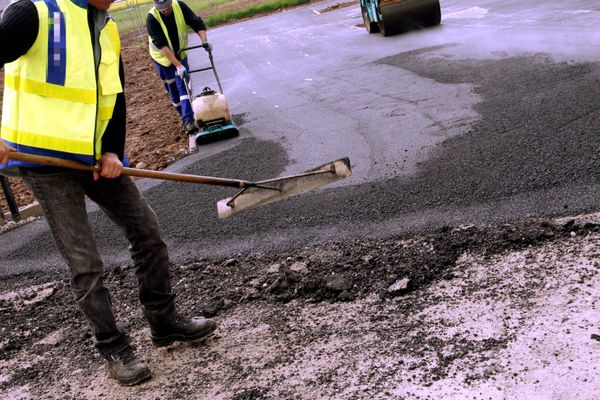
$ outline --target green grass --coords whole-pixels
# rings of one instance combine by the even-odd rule
[[[255,15],[309,3],[310,0],[272,0],[252,5],[238,10],[219,13],[210,12],[220,6],[227,4],[234,4],[237,0],[187,0],[186,4],[193,10],[202,17],[207,27],[214,27],[226,23],[244,19],[251,17]],[[146,34],[145,23],[147,13],[153,4],[151,3],[137,5],[130,8],[123,8],[111,10],[111,13],[118,25],[121,32],[128,32],[136,29]]]
[[[225,4],[231,3],[235,3],[237,0],[185,0],[186,4],[189,6],[201,16],[202,16],[202,11],[209,11],[218,7]]]
[[[240,10],[215,14],[211,15],[204,19],[206,25],[210,27],[220,25],[226,23],[251,17],[255,15],[265,13],[276,10],[310,3],[309,0],[273,0],[258,5],[254,5]]]

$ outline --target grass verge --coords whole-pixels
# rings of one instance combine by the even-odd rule
[[[187,0],[186,4],[202,17],[207,27],[212,27],[244,19],[282,9],[310,3],[311,0],[273,0],[264,2],[260,0],[248,3],[247,1],[231,0]],[[120,7],[110,10],[119,27],[119,30],[124,33],[135,30],[139,30],[145,32],[145,27],[146,15],[152,6],[152,2],[146,3],[141,2],[126,8]],[[221,10],[224,8],[228,10]]]
[[[259,14],[267,13],[273,11],[305,4],[309,4],[310,0],[275,0],[264,3],[250,6],[249,7],[234,11],[230,11],[211,15],[204,19],[207,26],[212,27],[233,21],[245,19],[253,16]]]

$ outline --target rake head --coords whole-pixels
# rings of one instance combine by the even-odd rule
[[[334,182],[352,175],[349,158],[342,158],[305,172],[301,174],[261,181],[252,183],[232,197],[221,200],[217,204],[218,218],[223,219],[238,213],[271,203],[279,201],[317,188]]]

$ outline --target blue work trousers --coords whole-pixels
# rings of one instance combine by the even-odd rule
[[[154,63],[160,78],[171,99],[173,105],[181,117],[183,126],[194,121],[193,112],[188,94],[184,82],[176,73],[176,67],[172,65],[165,67],[154,61]],[[189,71],[189,69],[187,58],[180,61]]]
[[[168,314],[174,311],[174,295],[171,290],[167,247],[161,238],[157,216],[140,193],[130,177],[124,176],[114,179],[101,179],[94,181],[90,172],[72,170],[49,173],[36,172],[36,168],[22,169],[24,179],[41,205],[58,249],[70,269],[70,282],[78,305],[88,321],[95,335],[94,344],[103,355],[109,356],[127,347],[129,343],[126,334],[117,326],[109,293],[103,282],[103,266],[87,216],[85,199],[86,195],[100,207],[108,217],[123,230],[129,242],[129,251],[134,264],[137,279],[139,300],[147,312],[159,315]]]

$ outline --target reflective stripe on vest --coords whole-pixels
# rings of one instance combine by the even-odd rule
[[[188,34],[189,28],[186,23],[180,6],[176,0],[172,0],[172,7],[175,18],[180,45],[180,49],[187,48]],[[161,65],[167,67],[173,63],[153,44],[151,37],[149,37],[149,50],[151,58]],[[168,42],[168,47],[173,51],[173,46],[170,39],[167,28],[162,20],[160,12],[153,7],[148,11],[159,23]],[[180,59],[184,59],[187,55],[186,50],[180,54]],[[179,57],[176,53],[175,57]]]
[[[119,73],[119,60],[120,42],[116,25],[112,20],[107,22],[100,35],[101,60],[97,73],[88,21],[86,3],[76,0],[46,0],[35,2],[39,20],[38,36],[27,53],[15,61],[5,65],[5,80],[2,116],[1,137],[21,151],[37,154],[51,154],[58,157],[77,160],[92,164],[101,154],[101,139],[113,112],[117,94],[122,91]]]

